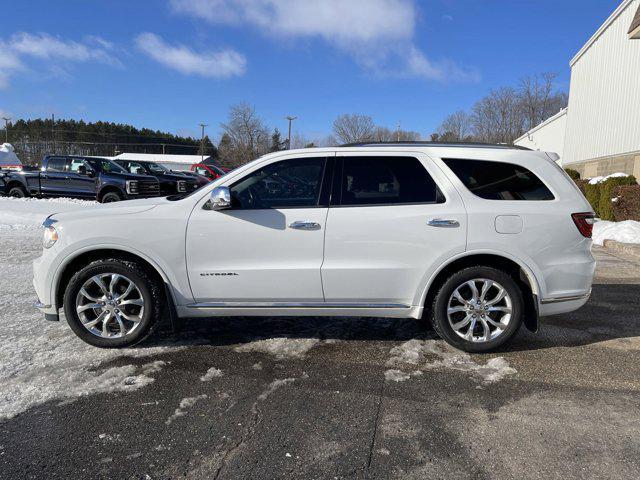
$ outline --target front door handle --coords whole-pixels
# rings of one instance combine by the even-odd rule
[[[460,226],[459,222],[455,220],[447,219],[430,219],[427,223],[429,226],[449,228],[455,228]]]
[[[289,223],[289,227],[293,229],[308,230],[317,230],[321,228],[320,224],[316,222],[308,221],[295,221],[290,224]]]

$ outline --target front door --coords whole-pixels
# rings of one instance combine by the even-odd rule
[[[328,208],[322,196],[327,160],[324,156],[306,154],[293,157],[282,157],[259,165],[241,177],[232,178],[224,185],[230,187],[232,198],[232,209],[217,211],[207,209],[207,198],[203,199],[195,208],[189,220],[187,232],[186,256],[189,279],[195,300],[199,303],[232,303],[254,304],[267,303],[286,304],[323,302],[323,295],[320,271],[323,257],[323,245]]]
[[[95,176],[89,176],[93,171],[92,167],[83,159],[79,158],[75,158],[71,160],[69,167],[68,179],[66,187],[69,193],[75,196],[80,196],[88,198],[95,198],[96,192],[96,181]]]
[[[426,279],[441,266],[444,261],[466,250],[467,215],[460,196],[439,168],[424,154],[382,152],[339,153],[336,159],[336,181],[328,216],[324,259],[322,274],[326,303],[348,303],[387,306],[407,306],[416,305],[424,288]]]

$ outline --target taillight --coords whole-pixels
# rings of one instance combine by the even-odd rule
[[[585,237],[590,238],[592,237],[593,227],[595,216],[593,212],[587,212],[585,213],[574,213],[571,215],[574,222],[580,233]]]

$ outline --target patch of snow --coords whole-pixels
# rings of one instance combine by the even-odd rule
[[[259,340],[240,345],[233,349],[237,352],[259,352],[274,355],[277,359],[296,358],[302,358],[310,350],[321,341],[314,338],[303,339],[295,338],[281,337],[279,338],[274,338]]]
[[[277,379],[271,382],[267,387],[258,397],[258,399],[263,401],[265,400],[278,389],[286,385],[294,382],[297,378],[286,378],[282,379]]]
[[[199,401],[208,398],[207,394],[203,394],[195,397],[187,397],[182,399],[179,404],[179,407],[175,409],[174,413],[166,420],[165,424],[168,425],[170,424],[178,418],[186,415],[188,409],[192,407]]]
[[[395,369],[391,369],[386,371],[385,372],[385,379],[388,381],[402,382],[409,379],[411,377],[410,374],[405,373],[400,370]]]
[[[31,306],[37,300],[31,284],[32,273],[31,261],[42,252],[40,231],[31,229],[19,230],[0,230],[0,357],[0,419],[10,418],[30,408],[50,401],[61,400],[68,403],[82,396],[117,391],[129,391],[141,388],[153,382],[154,376],[166,363],[162,361],[153,361],[140,366],[130,365],[112,367],[107,364],[118,359],[150,357],[183,348],[167,342],[166,346],[144,348],[140,347],[116,350],[95,348],[78,339],[65,322],[46,322],[40,313]]]
[[[258,362],[252,365],[252,369],[257,370],[262,370],[263,367],[262,366],[261,362]]]
[[[588,179],[589,180],[589,184],[593,185],[601,183],[611,178],[622,177],[628,177],[629,175],[621,172],[617,172],[606,176],[598,176]]]
[[[24,198],[0,197],[0,226],[13,226],[40,227],[43,221],[51,214],[81,209],[85,207],[97,205],[98,202],[67,198],[52,198],[48,199]]]
[[[223,376],[223,371],[217,368],[213,367],[212,367],[207,370],[207,372],[199,379],[203,382],[208,382],[212,380],[214,378]]]
[[[441,340],[419,340],[413,339],[393,348],[390,352],[391,356],[386,364],[391,367],[405,366],[409,365],[414,369],[410,374],[397,369],[388,370],[385,374],[386,380],[401,381],[406,380],[410,377],[431,369],[448,369],[470,373],[473,377],[478,379],[485,384],[495,383],[510,375],[517,373],[502,356],[489,360],[484,366],[474,362],[469,354],[458,350]]]
[[[120,434],[114,434],[102,433],[98,435],[99,440],[103,440],[106,442],[118,442],[122,439]]]
[[[612,240],[624,243],[640,244],[640,222],[631,220],[621,222],[599,221],[593,224],[593,242],[598,245],[603,245],[604,240]]]

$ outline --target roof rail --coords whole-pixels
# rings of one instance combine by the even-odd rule
[[[384,142],[362,142],[342,144],[340,147],[367,147],[390,146],[418,146],[441,147],[473,147],[484,148],[507,149],[530,150],[529,148],[516,145],[500,144],[496,144],[477,142],[442,142],[420,141],[386,141]]]

